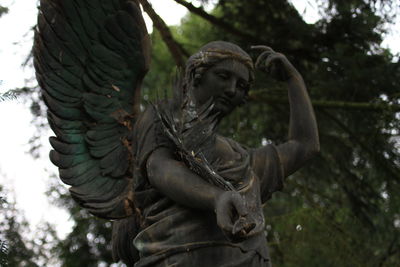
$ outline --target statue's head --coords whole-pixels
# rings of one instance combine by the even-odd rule
[[[215,110],[221,113],[223,116],[228,114],[237,106],[243,103],[247,97],[250,85],[254,78],[254,73],[253,62],[249,55],[238,46],[234,44],[222,41],[216,41],[208,43],[204,46],[196,53],[189,58],[186,65],[185,76],[186,85],[185,87],[189,92],[196,103],[199,107],[212,97],[214,98]]]

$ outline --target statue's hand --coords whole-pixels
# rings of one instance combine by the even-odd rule
[[[259,69],[266,72],[269,75],[275,79],[281,81],[287,81],[291,77],[299,74],[295,68],[286,57],[284,54],[276,52],[270,47],[266,46],[259,45],[257,46],[252,46],[251,49],[260,50],[262,51],[258,57],[255,64],[255,68]]]
[[[224,231],[228,238],[234,241],[238,241],[248,236],[248,235],[253,229],[256,225],[256,223],[249,219],[249,212],[244,200],[240,194],[236,192],[231,191],[227,191],[217,197],[215,205],[215,210],[217,219],[217,223],[220,228]]]

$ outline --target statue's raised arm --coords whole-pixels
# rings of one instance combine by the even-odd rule
[[[252,48],[262,52],[256,60],[255,67],[263,71],[272,76],[276,79],[287,83],[290,108],[290,119],[288,141],[275,147],[277,152],[281,167],[282,178],[288,176],[293,173],[305,164],[305,162],[319,152],[319,140],[316,120],[312,106],[303,79],[301,75],[283,54],[275,52],[273,49],[267,46],[254,46]],[[264,181],[261,177],[265,177],[263,174],[266,164],[266,151],[272,149],[268,146],[259,148],[254,151],[253,164],[254,171],[257,173],[261,180],[261,184],[263,197],[269,198],[268,181]]]

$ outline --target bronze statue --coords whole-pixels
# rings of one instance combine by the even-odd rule
[[[149,44],[147,32],[136,0],[101,0],[81,1],[78,6],[74,0],[41,0],[38,28],[35,37],[35,66],[38,80],[47,106],[49,123],[56,134],[50,141],[54,149],[50,154],[51,161],[59,167],[61,180],[70,186],[71,196],[82,206],[96,216],[114,220],[113,237],[113,254],[131,266],[271,266],[266,243],[262,206],[274,192],[282,189],[284,178],[298,169],[319,150],[317,127],[311,104],[302,78],[286,57],[266,46],[254,46],[260,53],[255,64],[246,52],[234,44],[222,41],[210,42],[189,58],[183,76],[177,78],[174,98],[150,105],[144,112],[139,113],[140,85],[149,65]],[[269,145],[253,149],[247,148],[228,138],[218,135],[216,131],[219,122],[234,109],[246,101],[256,67],[288,84],[290,107],[290,124],[289,141],[280,145]]]

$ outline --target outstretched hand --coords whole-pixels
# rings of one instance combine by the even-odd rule
[[[217,220],[218,225],[224,232],[228,238],[234,241],[236,240],[238,241],[252,234],[252,230],[256,227],[256,223],[250,215],[244,199],[239,193],[231,191],[226,191],[217,198],[215,205],[215,209]]]
[[[262,45],[255,46],[251,46],[251,49],[260,50],[261,54],[257,58],[255,64],[255,68],[264,71],[272,77],[277,80],[282,81],[287,81],[290,77],[298,74],[297,70],[294,67],[286,57],[284,54],[276,52],[270,47]]]

